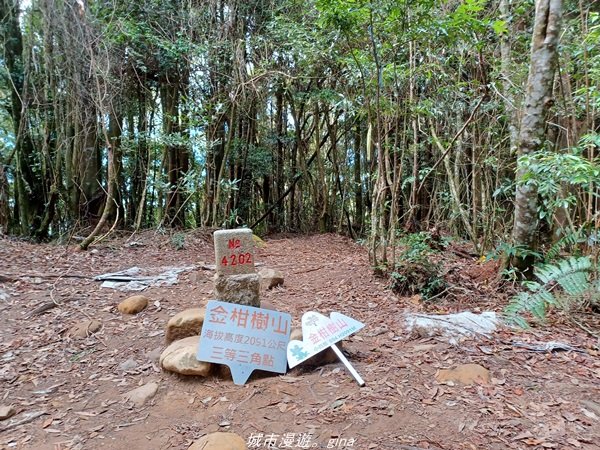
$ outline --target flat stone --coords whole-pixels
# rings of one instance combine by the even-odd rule
[[[140,312],[146,308],[149,302],[148,298],[142,295],[136,295],[128,298],[124,300],[118,305],[118,309],[121,313],[128,314],[136,314]]]
[[[191,308],[180,312],[170,319],[167,324],[166,335],[166,343],[169,344],[174,341],[182,339],[187,337],[200,335],[205,316],[205,308]]]
[[[259,297],[260,287],[260,279],[258,274],[252,273],[253,274],[233,275],[222,275],[216,274],[214,278],[214,286],[216,299],[227,302],[250,306],[259,307],[260,303]]]
[[[200,336],[192,336],[179,340],[175,341],[166,348],[161,355],[159,361],[161,367],[165,370],[185,375],[208,376],[212,368],[212,364],[207,362],[201,362],[196,359],[197,349],[200,342]]]
[[[246,444],[243,438],[234,433],[220,432],[214,432],[216,433],[211,433],[204,436],[191,445],[187,450],[247,450]]]
[[[483,384],[487,384],[490,382],[491,378],[489,370],[477,364],[463,364],[451,369],[439,369],[435,376],[436,380],[440,383],[450,382],[449,381],[467,385],[476,383]]]
[[[139,364],[134,359],[130,358],[120,364],[119,365],[119,369],[123,371],[132,370],[138,367]]]
[[[284,284],[284,276],[280,271],[272,269],[264,268],[258,271],[261,281],[261,286],[265,289],[272,289],[276,287]]]
[[[102,324],[97,320],[86,320],[81,322],[80,322],[69,329],[66,336],[76,339],[83,339],[88,337],[97,332],[102,328]]]
[[[219,230],[213,233],[215,252],[216,271],[218,275],[250,274],[255,272],[254,265],[254,249],[255,247],[252,230],[245,228],[240,229],[228,230]]]
[[[158,389],[158,384],[154,382],[151,382],[123,394],[123,398],[128,401],[132,402],[136,407],[141,407],[152,398],[153,398],[156,393]]]
[[[16,409],[11,405],[0,405],[0,420],[5,420],[11,417],[16,414]]]
[[[330,347],[322,351],[305,361],[301,363],[301,365],[314,366],[320,366],[332,363],[339,362],[339,359],[335,353]],[[291,332],[290,340],[296,340],[303,341],[303,336],[301,328],[294,328]],[[335,344],[340,350],[342,349],[343,341],[340,341]]]

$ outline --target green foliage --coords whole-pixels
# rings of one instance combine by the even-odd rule
[[[567,311],[576,307],[580,307],[587,302],[597,304],[600,300],[600,283],[591,281],[597,270],[590,257],[570,257],[551,264],[538,265],[533,272],[538,281],[527,281],[522,284],[528,289],[521,292],[510,301],[509,305],[505,308],[504,313],[508,321],[520,326],[527,327],[527,322],[521,314],[529,313],[538,321],[545,321],[548,307],[558,307]]]
[[[577,203],[576,192],[568,187],[593,187],[598,188],[600,184],[600,167],[596,161],[591,161],[583,155],[583,150],[590,145],[595,145],[600,138],[594,133],[583,137],[578,146],[565,152],[561,153],[545,150],[541,150],[529,155],[522,156],[518,162],[520,168],[525,171],[518,183],[535,185],[542,201],[538,209],[539,218],[551,222],[556,210],[560,208],[567,209]]]
[[[566,234],[559,239],[550,247],[546,253],[545,258],[545,262],[550,262],[554,260],[559,256],[561,251],[566,248],[572,252],[578,250],[575,248],[578,244],[585,243],[587,240],[586,234],[583,227],[573,231],[567,229]]]
[[[406,235],[400,239],[399,243],[405,247],[400,254],[390,275],[390,286],[393,291],[402,295],[409,295],[420,294],[423,299],[427,300],[437,295],[446,288],[446,283],[441,273],[441,264],[433,261],[431,256],[438,252],[435,248],[436,244],[430,234],[426,232],[420,232]]]
[[[181,250],[185,248],[185,234],[183,233],[176,233],[171,236],[171,237],[170,241],[172,246],[175,250]]]

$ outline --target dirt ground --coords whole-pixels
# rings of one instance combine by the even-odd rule
[[[523,332],[503,329],[489,339],[467,339],[451,345],[440,336],[427,337],[408,332],[402,316],[407,311],[453,312],[459,310],[502,309],[507,298],[493,285],[494,270],[458,253],[447,252],[447,278],[454,284],[449,296],[438,304],[426,305],[414,298],[397,297],[386,286],[386,280],[373,276],[365,248],[338,235],[276,236],[264,240],[266,245],[257,251],[256,262],[285,273],[285,286],[261,293],[261,298],[292,315],[297,326],[303,313],[312,309],[327,314],[336,310],[365,323],[366,327],[344,342],[344,352],[367,383],[361,389],[339,362],[315,368],[298,367],[284,375],[254,376],[242,387],[227,379],[186,377],[161,371],[157,358],[164,346],[164,329],[169,318],[183,309],[199,306],[211,298],[213,272],[202,267],[215,262],[210,232],[186,233],[182,249],[176,250],[173,238],[151,232],[112,238],[87,252],[78,252],[75,246],[36,245],[0,237],[0,405],[14,405],[18,414],[0,422],[0,449],[186,449],[194,440],[211,431],[233,431],[246,440],[261,434],[277,444],[271,448],[436,449],[600,449],[600,363],[598,341],[559,316],[547,327]],[[120,314],[115,306],[131,294],[104,288],[92,276],[133,266],[148,268],[193,266],[174,286],[152,287],[142,293],[153,300],[144,312],[131,316]],[[491,370],[491,383],[463,386],[437,383],[434,376],[438,369],[474,362]],[[159,391],[147,405],[137,408],[123,400],[122,394],[151,380],[159,383]],[[513,341],[532,342],[563,341],[583,351],[579,352],[536,353],[513,345]],[[66,331],[77,322],[92,318],[102,322],[101,331],[81,341],[66,337]],[[118,366],[132,357],[138,366],[124,370]],[[267,448],[263,442],[249,448]]]

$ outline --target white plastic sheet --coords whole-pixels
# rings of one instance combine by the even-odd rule
[[[188,267],[170,267],[158,268],[163,271],[153,276],[152,272],[158,269],[142,269],[138,267],[134,267],[121,271],[112,273],[108,273],[96,276],[94,280],[103,281],[101,287],[114,289],[122,291],[142,291],[151,286],[160,286],[177,284],[179,274],[194,269],[193,265]]]

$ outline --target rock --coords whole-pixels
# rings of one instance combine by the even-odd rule
[[[5,290],[1,289],[0,290],[0,301],[4,301],[8,300],[9,296],[7,292]],[[4,277],[0,275],[0,282],[11,281],[11,279]]]
[[[185,375],[208,376],[212,367],[212,363],[198,361],[196,358],[197,348],[200,341],[200,336],[191,336],[171,343],[162,353],[159,360],[161,367],[165,370]]]
[[[12,405],[6,406],[8,405],[0,405],[0,420],[4,420],[9,418],[16,414],[16,410]]]
[[[215,275],[214,280],[215,293],[216,299],[223,301],[244,305],[258,307],[260,304],[259,296],[260,286],[260,278],[258,274],[252,273],[253,274],[231,275]]]
[[[247,450],[247,448],[244,439],[235,433],[221,432],[214,432],[216,433],[211,433],[204,436],[190,446],[187,450]]]
[[[135,369],[139,364],[134,359],[130,358],[123,362],[119,365],[119,369],[125,371]]]
[[[97,332],[101,329],[102,325],[99,321],[95,320],[85,320],[71,327],[67,333],[67,336],[72,338],[79,339],[83,339],[88,337]]]
[[[136,295],[128,298],[123,301],[118,305],[118,309],[121,313],[128,314],[136,314],[140,312],[146,308],[150,300],[146,297],[141,295]]]
[[[335,352],[331,348],[327,348],[316,355],[301,363],[302,365],[315,366],[319,366],[332,363],[340,361]],[[303,340],[302,330],[300,328],[292,329],[290,340]],[[343,341],[340,341],[335,344],[340,350],[342,349]]]
[[[158,384],[154,382],[151,382],[123,394],[123,398],[128,401],[132,402],[135,406],[140,407],[144,405],[148,401],[153,398],[156,393],[158,389]]]
[[[490,382],[491,379],[489,370],[477,364],[464,364],[452,369],[439,369],[435,376],[436,380],[440,383],[444,383],[450,381],[466,385],[477,383],[482,383],[486,384]]]
[[[166,343],[169,344],[174,341],[182,339],[187,337],[200,335],[205,316],[205,308],[190,308],[192,309],[187,309],[173,316],[168,322],[166,332]]]
[[[272,289],[275,287],[280,286],[284,284],[284,278],[283,274],[279,271],[272,269],[262,268],[258,273],[260,277],[261,281],[261,286],[265,289]]]

